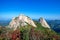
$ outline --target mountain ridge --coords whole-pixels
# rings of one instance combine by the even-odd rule
[[[18,26],[23,26],[27,25],[27,23],[33,26],[33,27],[37,27],[36,26],[33,20],[31,19],[27,16],[20,14],[22,15],[17,16],[19,17],[14,17],[10,23],[9,26],[11,28],[15,27],[14,28],[16,29],[14,29],[15,31]]]
[[[41,23],[39,21],[32,20],[30,17],[27,16],[21,15],[20,16],[16,17],[13,18],[8,26],[5,27],[1,27],[0,32],[1,35],[0,36],[1,36],[1,38],[0,39],[3,40],[4,38],[5,40],[60,40],[60,36],[53,30],[52,29],[45,26],[45,27],[41,25]],[[43,23],[42,24],[45,25],[45,23],[44,20],[47,21],[45,19],[42,21]],[[3,37],[2,37],[2,34],[3,34]],[[35,26],[36,25],[36,26]],[[34,26],[35,26],[35,27]],[[1,39],[2,38],[2,39]]]

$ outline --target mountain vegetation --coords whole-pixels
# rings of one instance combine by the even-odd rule
[[[54,30],[42,27],[41,24],[38,22],[37,21],[34,21],[36,23],[37,27],[35,28],[35,27],[33,27],[30,25],[29,24],[28,25],[20,28],[17,28],[15,31],[13,30],[6,31],[6,30],[9,30],[5,28],[4,29],[0,29],[0,40],[60,40],[60,36]],[[5,29],[5,30],[4,29]],[[5,32],[4,32],[5,31]]]
[[[60,40],[60,35],[52,29],[49,27],[50,28],[42,26],[40,22],[36,21],[34,21],[28,17],[23,15],[20,16],[15,18],[13,18],[13,19],[8,26],[4,27],[0,27],[0,40]],[[46,20],[44,24],[45,26],[46,22]],[[43,22],[45,20],[41,21]],[[25,20],[24,21],[24,19],[25,19]],[[22,22],[22,20],[23,20],[23,21]],[[43,24],[44,23],[42,23],[42,24]],[[25,25],[26,24],[28,25]],[[35,27],[34,28],[34,26],[35,26]],[[15,30],[14,31],[14,29],[15,29]]]

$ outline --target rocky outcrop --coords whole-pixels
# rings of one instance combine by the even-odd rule
[[[34,27],[36,27],[36,26],[32,19],[31,19],[27,16],[20,14],[22,15],[20,15],[17,17],[13,18],[8,27],[13,28],[15,31],[17,27],[19,27],[24,26],[29,24],[30,25]]]
[[[46,28],[50,28],[50,27],[44,18],[41,17],[40,20],[41,25]]]

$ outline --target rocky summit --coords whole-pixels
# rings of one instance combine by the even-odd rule
[[[44,18],[41,17],[40,20],[41,25],[46,28],[50,28],[50,27]]]
[[[25,26],[29,24],[30,25],[34,27],[37,27],[34,22],[31,18],[22,14],[17,17],[13,18],[8,27],[11,28],[13,28],[15,30],[20,27],[23,26]]]

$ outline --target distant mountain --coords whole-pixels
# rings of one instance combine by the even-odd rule
[[[60,20],[47,20],[47,21],[51,28],[55,30],[56,32],[60,32]]]
[[[13,28],[14,28],[15,31],[18,27],[29,25],[27,24],[34,26],[32,27],[36,27],[36,26],[33,20],[29,17],[21,14],[22,15],[20,15],[17,17],[13,18],[9,25],[8,26],[8,27]]]
[[[11,20],[12,19],[8,20],[0,19],[0,26],[5,26],[9,25],[9,24]]]

